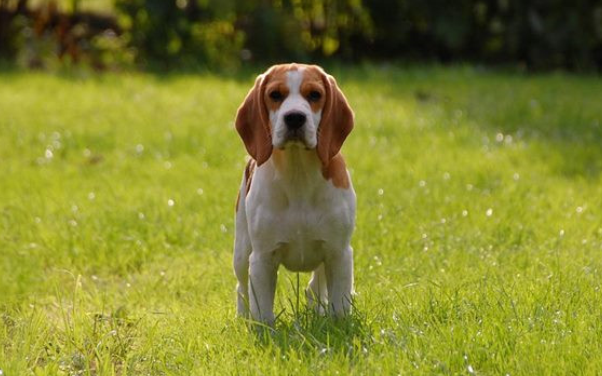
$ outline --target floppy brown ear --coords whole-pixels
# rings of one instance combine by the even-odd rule
[[[342,145],[346,138],[353,128],[354,124],[354,114],[349,105],[345,97],[337,85],[335,80],[332,76],[322,73],[324,83],[326,90],[326,99],[318,131],[318,142],[317,149],[318,155],[324,167],[328,166],[332,158],[338,154]]]
[[[256,80],[254,87],[250,90],[237,112],[235,124],[237,130],[244,143],[247,150],[251,157],[256,160],[258,167],[268,160],[272,152],[272,144],[268,113],[264,101],[264,93],[265,89],[266,75],[259,75]]]

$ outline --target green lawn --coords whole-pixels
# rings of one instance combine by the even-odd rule
[[[281,313],[274,334],[259,336],[235,316],[235,279],[231,267],[234,203],[245,161],[244,148],[232,126],[235,112],[254,79],[251,73],[242,79],[205,75],[110,74],[98,76],[0,72],[0,375],[90,375],[325,374],[333,375],[454,374],[500,375],[599,374],[602,366],[602,81],[599,77],[552,74],[534,76],[491,72],[475,68],[398,68],[390,67],[336,68],[334,72],[356,112],[356,128],[343,148],[358,197],[357,227],[354,237],[357,300],[354,316],[338,323],[304,311],[296,274],[280,271],[276,311]],[[302,290],[309,276],[300,274]]]

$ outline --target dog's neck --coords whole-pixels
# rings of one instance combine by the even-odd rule
[[[310,190],[317,185],[325,181],[322,175],[322,167],[319,158],[315,149],[308,149],[299,145],[291,145],[284,149],[274,149],[271,157],[269,161],[272,165],[275,171],[275,177],[287,186],[288,186],[292,194],[299,190]]]

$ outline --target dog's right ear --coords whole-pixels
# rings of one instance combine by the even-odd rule
[[[253,87],[247,95],[244,101],[238,109],[235,123],[236,129],[243,141],[248,152],[252,158],[256,160],[258,167],[268,160],[272,152],[272,143],[269,116],[267,108],[264,100],[265,88],[268,78],[268,74],[263,74],[258,76]]]
[[[328,75],[320,68],[319,70],[323,80],[326,91],[326,99],[319,127],[317,151],[323,167],[327,167],[332,159],[338,154],[347,136],[352,130],[354,126],[354,114],[345,97],[332,76]]]

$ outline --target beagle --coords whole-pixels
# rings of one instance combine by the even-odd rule
[[[237,314],[271,325],[274,321],[273,309],[278,267],[281,263],[289,270],[297,272],[313,272],[306,294],[309,306],[323,313],[326,308],[338,318],[350,313],[353,288],[353,253],[350,243],[355,221],[356,198],[344,160],[339,151],[354,124],[354,114],[334,78],[315,65],[284,64],[273,66],[258,77],[237,112],[235,126],[251,157],[245,169],[236,206],[234,257],[234,269],[237,279]]]

